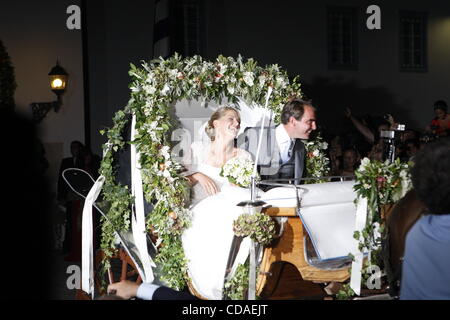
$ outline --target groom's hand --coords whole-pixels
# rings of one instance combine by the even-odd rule
[[[125,280],[123,280],[123,281],[109,285],[107,289],[108,294],[115,294],[120,297],[127,300],[132,298],[136,296],[139,286],[137,283]]]
[[[205,175],[201,173],[196,173],[192,175],[192,176],[196,182],[197,182],[201,185],[205,192],[209,195],[213,195],[219,192],[219,191],[216,185],[212,179]]]

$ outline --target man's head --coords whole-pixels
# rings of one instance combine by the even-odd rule
[[[71,153],[73,157],[78,157],[81,151],[84,146],[80,141],[72,141],[71,144]]]
[[[315,114],[316,110],[309,101],[305,101],[298,99],[294,99],[286,104],[283,109],[281,115],[281,121],[285,128],[290,138],[308,139],[312,131],[316,130],[316,116]]]
[[[444,120],[446,117],[448,109],[448,107],[445,101],[443,100],[438,100],[440,101],[436,101],[434,105],[434,111],[437,118],[441,120]]]
[[[450,140],[447,138],[438,140],[425,146],[416,156],[414,161],[415,163],[411,171],[413,184],[419,199],[425,204],[432,214],[450,214]]]
[[[421,146],[420,145],[420,141],[417,139],[410,139],[406,141],[405,142],[405,147],[406,153],[408,157],[412,157],[416,155],[419,151]]]
[[[353,149],[348,149],[344,151],[343,156],[343,168],[346,170],[354,170],[356,165],[358,161],[358,153]]]

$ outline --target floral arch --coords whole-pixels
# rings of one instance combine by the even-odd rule
[[[132,79],[130,86],[131,96],[127,106],[122,110],[117,112],[113,120],[113,126],[105,132],[108,140],[104,147],[104,155],[101,167],[101,174],[106,178],[103,190],[104,200],[110,204],[107,214],[110,224],[103,218],[101,247],[106,254],[106,258],[112,256],[115,238],[113,229],[126,230],[130,227],[131,206],[133,198],[128,187],[118,184],[115,179],[117,164],[114,160],[114,155],[130,142],[123,138],[123,132],[132,113],[136,118],[135,130],[137,134],[133,143],[141,155],[140,160],[144,196],[147,202],[153,204],[153,210],[146,218],[147,229],[158,238],[159,251],[155,262],[161,266],[162,277],[172,288],[181,289],[185,286],[187,279],[187,266],[181,243],[181,234],[190,222],[190,214],[186,196],[189,190],[187,182],[180,174],[181,165],[174,160],[170,152],[174,144],[170,140],[170,131],[174,129],[170,111],[172,103],[185,99],[191,100],[220,102],[225,99],[231,102],[237,102],[240,97],[249,104],[264,105],[268,88],[272,87],[273,91],[267,107],[273,111],[277,122],[281,109],[290,97],[303,97],[297,77],[290,81],[286,72],[277,65],[260,66],[252,59],[244,60],[240,55],[236,58],[220,56],[213,62],[204,60],[199,56],[184,58],[176,54],[170,58],[155,60],[148,63],[143,62],[140,68],[131,65],[130,75]],[[319,168],[315,175],[326,175],[326,167],[321,162],[320,166],[311,162],[311,166]]]

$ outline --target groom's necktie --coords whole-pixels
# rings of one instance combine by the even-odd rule
[[[288,154],[288,159],[290,159],[292,155],[295,143],[295,139],[291,139],[290,144],[289,146],[287,156]]]

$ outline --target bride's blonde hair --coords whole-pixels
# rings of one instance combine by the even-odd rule
[[[215,137],[215,130],[213,122],[225,116],[228,111],[233,111],[236,113],[238,122],[241,123],[241,119],[238,110],[230,106],[225,105],[227,106],[222,106],[212,114],[205,128],[205,131],[208,136],[211,140],[212,141],[214,141]]]

